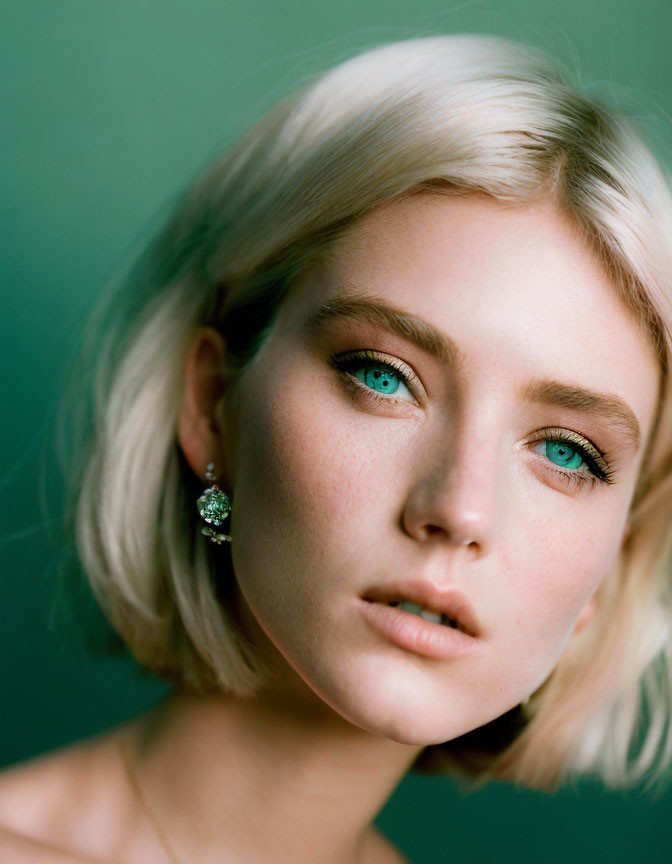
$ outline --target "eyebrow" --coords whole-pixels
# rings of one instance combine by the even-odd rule
[[[418,317],[413,316],[371,295],[356,291],[338,295],[321,304],[311,313],[306,322],[308,333],[324,329],[339,321],[359,323],[365,322],[392,332],[415,345],[447,367],[455,368],[463,357],[455,342]],[[633,410],[618,396],[566,384],[550,379],[531,381],[520,392],[521,400],[529,403],[551,405],[604,418],[618,426],[636,449],[640,441],[640,427]]]
[[[315,309],[306,321],[308,330],[322,329],[332,323],[342,320],[369,323],[393,332],[422,349],[446,366],[453,367],[459,362],[460,353],[453,341],[419,318],[410,315],[376,298],[360,293],[348,293],[330,299]]]

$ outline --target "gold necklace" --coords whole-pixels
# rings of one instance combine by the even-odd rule
[[[168,840],[160,826],[144,794],[133,768],[129,750],[123,739],[123,732],[120,732],[117,738],[118,747],[127,778],[159,841],[173,864],[183,864],[173,850]]]

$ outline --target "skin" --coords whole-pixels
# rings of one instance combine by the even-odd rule
[[[627,517],[658,390],[658,366],[651,341],[621,301],[577,228],[549,202],[513,207],[482,197],[417,196],[367,216],[315,267],[293,285],[268,339],[246,375],[236,384],[221,375],[227,347],[215,329],[200,330],[188,360],[178,434],[187,461],[200,478],[214,459],[222,485],[229,493],[239,616],[273,673],[273,683],[253,700],[178,695],[126,727],[136,772],[180,859],[198,864],[229,851],[229,861],[399,862],[398,853],[370,825],[375,815],[425,745],[446,741],[484,724],[518,704],[550,675],[574,631],[591,625],[596,609],[593,595],[612,565],[627,529]],[[467,657],[433,660],[397,647],[372,631],[356,606],[369,585],[418,575],[437,584],[458,586],[471,602],[482,630],[479,649]],[[330,332],[306,335],[303,323],[317,305],[355,287],[424,320],[458,344],[463,360],[453,368],[399,337],[370,324],[341,323]],[[79,778],[108,778],[104,797],[88,792],[115,827],[111,861],[168,860],[127,788],[109,735],[79,754]],[[634,412],[641,430],[639,449],[605,418],[520,400],[520,389],[537,377],[620,396]],[[385,403],[328,362],[335,352],[374,349],[403,362],[420,378],[423,391],[401,388]],[[546,455],[539,431],[559,427],[590,439],[606,454],[615,483],[569,484]],[[102,854],[94,839],[81,840],[77,848]]]

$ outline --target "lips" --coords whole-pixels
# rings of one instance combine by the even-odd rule
[[[429,611],[444,615],[457,623],[458,629],[471,636],[477,637],[482,633],[470,603],[465,594],[454,587],[439,587],[430,582],[422,580],[411,580],[411,581],[391,583],[383,586],[374,586],[361,595],[362,600],[389,605],[407,602],[416,604]]]

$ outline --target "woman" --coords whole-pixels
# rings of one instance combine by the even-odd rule
[[[190,190],[118,298],[117,328],[98,347],[96,424],[79,487],[76,527],[79,554],[100,604],[139,662],[177,686],[168,699],[128,724],[6,771],[0,789],[0,821],[7,860],[129,862],[283,862],[321,864],[397,862],[405,859],[371,823],[407,770],[447,770],[478,784],[494,776],[544,790],[585,771],[615,786],[661,774],[669,760],[670,518],[672,511],[672,403],[668,371],[672,331],[671,200],[664,176],[626,123],[574,91],[562,73],[530,49],[495,38],[464,36],[408,40],[363,53],[313,81],[266,116]],[[642,707],[644,694],[651,723],[636,761],[627,761]]]

